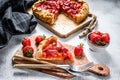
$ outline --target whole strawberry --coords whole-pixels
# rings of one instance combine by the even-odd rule
[[[74,54],[77,58],[78,57],[82,56],[83,52],[83,44],[81,44],[79,45],[74,48]]]
[[[36,37],[35,40],[36,44],[38,44],[47,37],[44,35],[40,35]]]
[[[104,33],[102,36],[102,41],[106,43],[109,43],[110,41],[110,37],[108,33]]]
[[[90,36],[90,38],[91,42],[95,44],[99,41],[101,41],[101,35],[99,35],[95,33],[91,33]]]
[[[32,57],[33,56],[34,50],[31,46],[26,46],[21,50],[23,51],[23,55],[26,57]]]
[[[24,38],[22,41],[22,43],[23,47],[27,46],[31,46],[31,43],[30,38]]]

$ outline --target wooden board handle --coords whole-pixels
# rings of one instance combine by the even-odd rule
[[[93,16],[93,18],[88,26],[79,34],[79,38],[81,38],[85,36],[90,32],[96,27],[98,20],[97,22],[97,17],[95,15],[89,14],[89,16]]]
[[[94,66],[89,69],[88,70],[88,71],[102,76],[106,76],[110,74],[110,71],[108,67],[104,65],[100,64],[94,64]]]

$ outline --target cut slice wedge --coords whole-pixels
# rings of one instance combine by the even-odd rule
[[[52,36],[42,41],[39,45],[37,49],[37,53],[35,55],[36,60],[37,59],[46,61],[51,62],[57,64],[72,64],[74,62],[72,53],[59,42],[55,36]]]

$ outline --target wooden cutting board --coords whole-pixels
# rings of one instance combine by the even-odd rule
[[[37,19],[38,21],[41,25],[49,30],[55,34],[60,37],[65,38],[76,32],[80,30],[86,26],[90,24],[89,23],[95,18],[95,15],[93,14],[89,14],[87,18],[82,22],[78,24],[74,22],[66,16],[65,15],[61,13],[58,17],[54,25],[50,25],[46,23],[45,23],[42,21]]]
[[[23,48],[21,46],[15,53],[12,59],[13,63],[13,65],[18,64],[41,64],[46,63],[47,65],[47,62],[42,61],[38,60],[33,57],[33,58],[24,57],[21,49]],[[69,73],[63,69],[59,68],[40,68],[38,69],[32,69],[35,70],[49,74],[63,78],[71,78],[75,76]],[[109,75],[110,71],[108,67],[101,64],[93,64],[95,65],[86,71],[88,71],[98,75],[105,76]],[[73,55],[74,59],[74,65],[81,65],[89,63],[89,61],[85,55],[85,53],[83,56],[79,58],[75,58],[74,55]],[[63,43],[64,46],[70,50],[72,54],[73,54],[74,48],[74,46],[66,44]],[[32,45],[34,47],[35,53],[36,51],[36,46],[34,41],[34,37],[31,37]]]
[[[97,17],[93,14],[88,14],[88,16],[83,22],[79,23],[78,24],[74,22],[69,18],[62,13],[60,14],[59,14],[58,18],[56,19],[58,20],[56,20],[54,25],[50,25],[36,18],[39,23],[40,24],[44,27],[46,28],[55,34],[60,37],[65,38],[76,32],[80,30],[82,30],[82,28],[86,27],[88,24],[89,26],[89,24],[92,20],[96,18]],[[27,12],[31,14],[33,14],[31,7],[30,10],[29,8]]]

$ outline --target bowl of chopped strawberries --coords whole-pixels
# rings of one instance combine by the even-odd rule
[[[87,42],[89,46],[90,50],[95,51],[102,51],[103,50],[109,45],[110,41],[110,37],[108,33],[103,33],[99,31],[93,31],[95,32],[90,32],[92,33],[88,34],[87,38]]]

